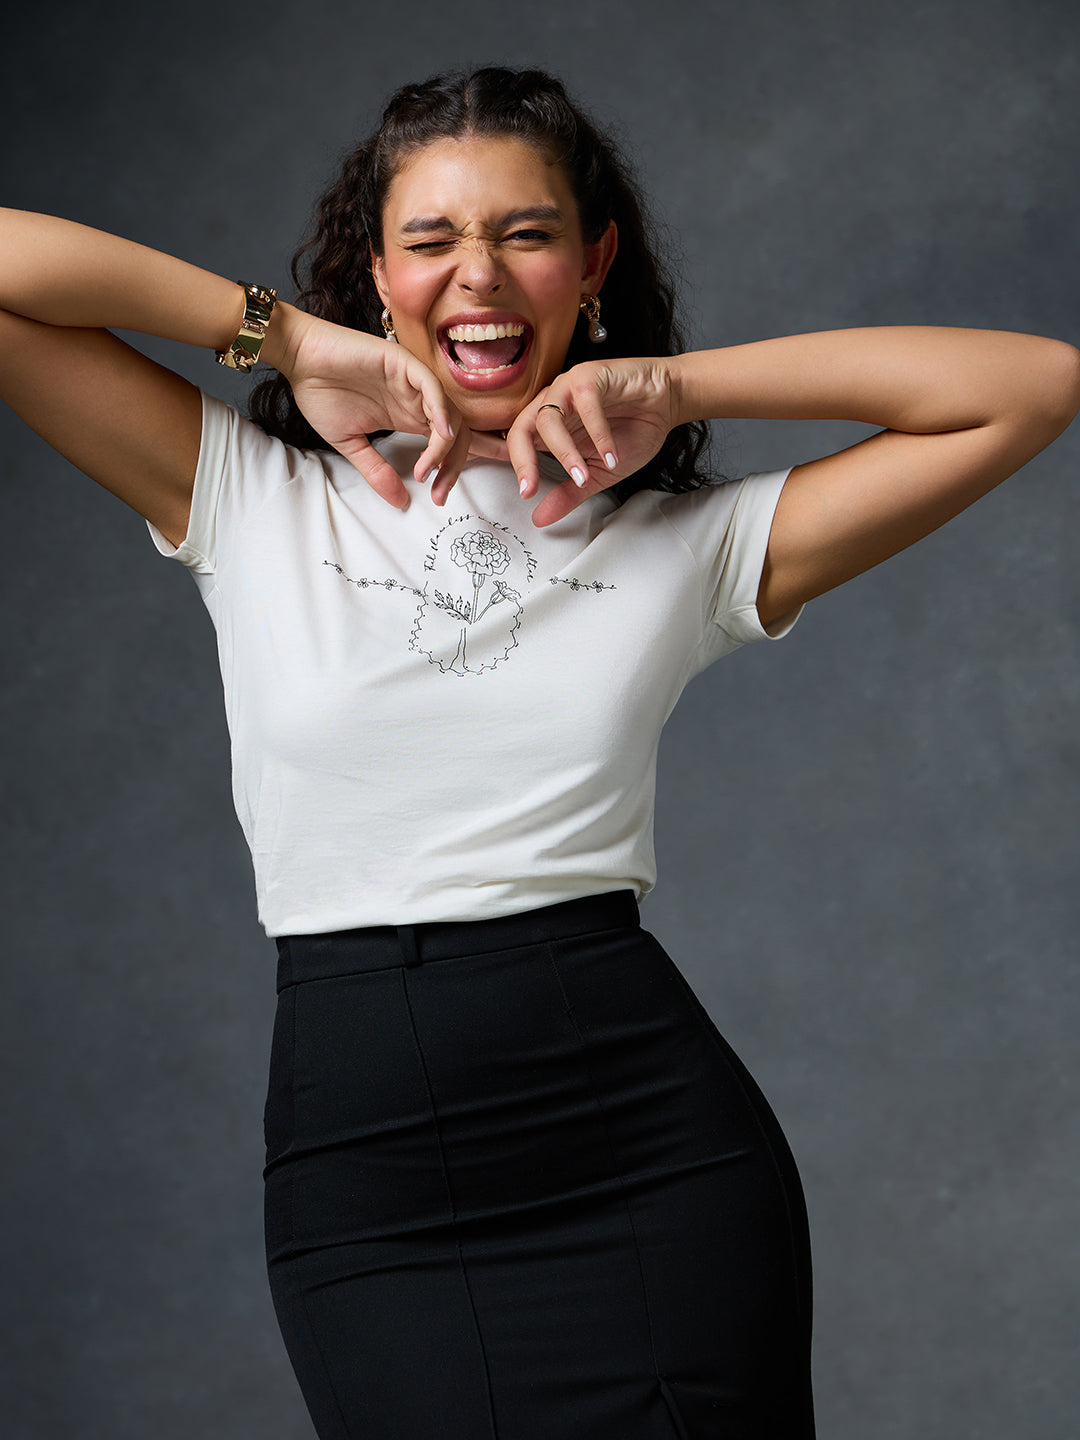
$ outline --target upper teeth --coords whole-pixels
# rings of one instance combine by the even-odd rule
[[[525,331],[525,325],[515,323],[501,323],[497,325],[490,323],[486,325],[467,324],[451,326],[447,332],[448,338],[454,341],[472,342],[522,336]]]

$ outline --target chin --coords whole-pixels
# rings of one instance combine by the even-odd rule
[[[530,394],[515,398],[496,396],[479,403],[475,396],[453,397],[470,429],[497,432],[508,430],[538,391],[534,391]]]

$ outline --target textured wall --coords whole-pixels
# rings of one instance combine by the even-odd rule
[[[659,887],[643,912],[772,1098],[803,1168],[815,1244],[819,1431],[831,1440],[1073,1437],[1080,1408],[1078,1211],[1077,754],[1078,647],[1074,501],[1080,431],[1076,425],[1021,473],[915,549],[811,605],[788,640],[745,650],[695,681],[669,724],[660,762]],[[548,65],[625,138],[663,215],[680,238],[694,341],[712,345],[857,324],[931,323],[1033,331],[1080,343],[1076,178],[1080,159],[1080,15],[1070,0],[659,4],[614,0],[522,7],[461,0],[428,11],[313,1],[220,9],[199,0],[156,19],[152,6],[58,3],[7,23],[1,203],[57,213],[137,239],[225,274],[279,283],[311,202],[342,151],[392,86],[452,65],[502,61]],[[273,947],[257,927],[249,862],[231,807],[226,736],[211,626],[188,576],[155,555],[141,519],[75,472],[6,412],[0,418],[7,629],[2,677],[4,912],[8,918],[0,1044],[5,1109],[0,1364],[10,1440],[299,1440],[312,1434],[272,1319],[261,1251],[261,1113],[273,1002]],[[717,466],[730,475],[813,458],[871,433],[855,424],[729,423],[717,427]],[[245,384],[199,355],[147,341],[146,349],[230,400]]]

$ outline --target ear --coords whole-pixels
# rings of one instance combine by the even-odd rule
[[[389,306],[389,291],[386,281],[384,259],[375,254],[374,250],[370,248],[370,262],[373,278],[377,289],[384,306]]]
[[[598,241],[586,247],[585,258],[585,266],[582,276],[582,283],[587,292],[598,294],[616,253],[618,243],[617,228],[613,219]]]

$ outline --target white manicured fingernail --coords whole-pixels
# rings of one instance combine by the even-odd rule
[[[519,489],[520,493],[524,496],[526,492],[527,486],[527,480],[524,478],[522,478],[519,483]]]
[[[613,469],[616,468],[617,462],[616,456],[612,453],[609,452],[604,455],[605,462],[609,469]]]
[[[433,481],[437,476],[439,472],[439,466],[434,466],[423,477],[421,483],[423,484],[427,484]]]
[[[575,466],[570,471],[571,476],[575,482],[580,488],[586,484],[587,476],[580,468]]]

